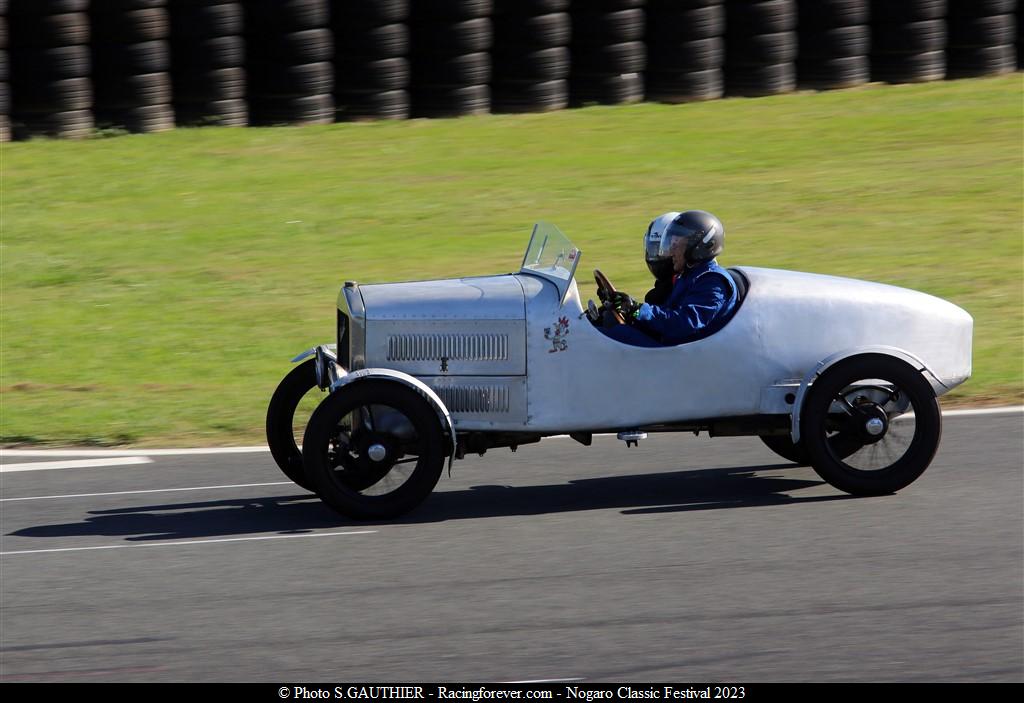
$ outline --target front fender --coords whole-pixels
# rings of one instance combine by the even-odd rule
[[[448,451],[449,455],[449,471],[453,462],[457,443],[453,422],[448,410],[439,396],[428,386],[422,381],[408,374],[391,369],[379,368],[369,368],[342,375],[331,383],[329,392],[333,393],[343,387],[371,379],[378,380],[385,380],[404,385],[414,390],[427,400],[435,411],[450,440]]]
[[[800,442],[800,420],[802,408],[809,386],[822,374],[829,368],[839,362],[852,357],[867,354],[880,354],[895,357],[905,362],[923,374],[938,396],[949,389],[940,381],[935,373],[917,356],[907,351],[895,347],[883,346],[863,346],[835,353],[819,362],[814,369],[805,376],[797,393],[791,412],[791,438],[794,443]]]

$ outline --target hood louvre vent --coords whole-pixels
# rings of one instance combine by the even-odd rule
[[[492,385],[480,385],[470,386],[445,386],[433,388],[451,413],[509,413],[510,402],[510,392],[508,386]]]
[[[508,335],[502,334],[397,334],[388,337],[387,361],[437,361],[444,359],[451,361],[507,361],[509,348]]]

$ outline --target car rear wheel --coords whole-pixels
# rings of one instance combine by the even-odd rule
[[[801,442],[815,471],[832,486],[854,495],[878,495],[892,493],[910,484],[924,472],[934,458],[941,436],[941,416],[937,400],[931,387],[919,372],[903,361],[888,356],[871,354],[840,361],[811,386],[802,411]]]
[[[432,491],[442,472],[445,456],[443,430],[437,414],[427,401],[414,390],[390,381],[362,381],[340,388],[325,399],[312,414],[303,439],[303,457],[306,474],[322,500],[335,511],[354,519],[385,519],[397,517],[417,507]]]

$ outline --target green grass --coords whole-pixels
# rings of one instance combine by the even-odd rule
[[[641,294],[649,283],[640,248],[647,221],[668,209],[711,209],[726,223],[728,246],[722,262],[798,269],[864,278],[927,291],[963,306],[976,318],[974,377],[950,398],[957,403],[1021,402],[1024,375],[1022,75],[997,78],[668,106],[597,107],[549,114],[271,129],[207,128],[76,142],[42,140],[0,146],[2,177],[0,439],[7,442],[190,444],[259,442],[266,403],[293,354],[332,337],[337,286],[344,280],[376,281],[504,272],[517,268],[532,223],[539,218],[557,223],[584,251],[583,271],[600,266],[619,287]]]

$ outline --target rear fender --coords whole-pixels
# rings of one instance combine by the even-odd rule
[[[805,376],[797,393],[791,413],[791,438],[794,443],[800,442],[800,420],[802,408],[809,387],[813,384],[815,380],[836,363],[852,357],[867,354],[880,354],[890,356],[901,360],[907,363],[922,374],[938,395],[948,389],[939,380],[935,373],[918,357],[904,350],[895,347],[883,346],[865,346],[838,352],[820,361],[812,371]]]
[[[381,380],[406,386],[416,391],[433,407],[449,439],[449,445],[448,449],[449,459],[448,465],[450,470],[455,454],[456,444],[456,435],[450,413],[438,395],[422,381],[408,374],[396,370],[381,368],[369,368],[349,373],[345,373],[331,383],[329,392],[334,393],[340,388],[369,380]]]

